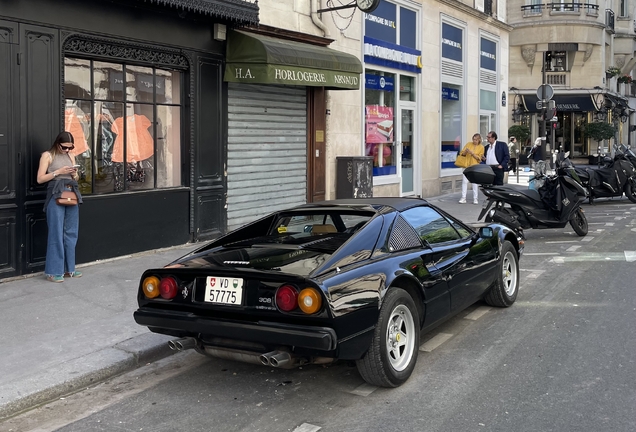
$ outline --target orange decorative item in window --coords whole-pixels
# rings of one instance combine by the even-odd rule
[[[135,114],[126,117],[126,129],[127,135],[126,162],[135,162],[147,159],[154,154],[154,140],[148,129],[153,124],[146,116]],[[112,126],[112,132],[117,134],[112,154],[112,162],[123,162],[124,146],[124,136],[123,117],[119,117],[114,122]]]

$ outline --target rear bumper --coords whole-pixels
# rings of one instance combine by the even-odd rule
[[[332,351],[336,349],[337,343],[337,336],[333,329],[326,327],[303,326],[261,321],[250,323],[210,319],[185,312],[176,312],[151,309],[139,309],[133,313],[136,322],[142,326],[179,332],[187,332],[193,337],[198,337],[199,334],[242,341],[254,342],[266,345],[273,345],[292,346],[323,351]]]

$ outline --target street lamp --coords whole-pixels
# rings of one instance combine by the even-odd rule
[[[594,117],[594,121],[600,122],[604,122],[607,117],[607,103],[611,103],[611,101],[605,99],[603,93],[604,89],[598,85],[593,88],[597,91],[593,96],[593,98],[596,110],[593,115]]]
[[[509,90],[513,92],[515,95],[513,104],[512,117],[514,123],[518,123],[521,121],[523,112],[524,112],[522,103],[519,101],[518,103],[520,96],[516,87],[510,87]]]

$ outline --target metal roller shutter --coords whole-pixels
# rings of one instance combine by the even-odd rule
[[[237,228],[271,212],[306,203],[307,137],[306,88],[269,85],[256,85],[229,83],[228,92],[228,128],[227,205],[228,231]]]

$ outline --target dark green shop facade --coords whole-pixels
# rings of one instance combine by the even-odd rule
[[[214,237],[225,231],[227,186],[224,171],[227,136],[227,86],[223,82],[225,45],[223,29],[258,24],[258,7],[254,1],[230,0],[157,0],[119,1],[97,0],[0,0],[0,279],[43,270],[46,251],[45,185],[37,185],[36,176],[40,155],[50,147],[56,135],[65,128],[75,135],[75,158],[81,166],[80,186],[85,201],[80,210],[80,230],[77,251],[78,263],[92,261]]]

